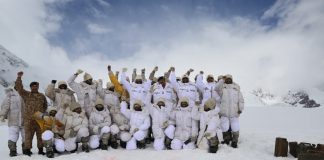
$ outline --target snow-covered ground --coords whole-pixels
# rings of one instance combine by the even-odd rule
[[[198,149],[194,150],[187,150],[173,151],[169,150],[165,151],[155,151],[151,146],[144,150],[126,151],[128,150],[119,149],[115,150],[110,148],[106,151],[97,150],[86,153],[81,152],[72,154],[56,155],[56,159],[74,159],[87,160],[91,159],[104,160],[137,160],[152,159],[157,160],[204,159],[240,160],[267,160],[280,159],[284,160],[295,159],[291,156],[284,158],[276,158],[273,156],[274,152],[274,143],[276,137],[286,137],[290,141],[317,143],[324,143],[324,127],[322,123],[324,120],[324,108],[322,107],[309,109],[310,108],[304,108],[281,106],[273,106],[269,107],[246,107],[241,117],[241,135],[238,149],[234,149],[225,145],[220,146],[219,151],[215,154],[206,153],[207,151]],[[0,159],[8,159],[7,136],[8,136],[7,127],[4,123],[1,123],[0,128],[0,137],[4,140],[0,145]],[[19,156],[11,159],[48,159],[42,156],[35,154],[31,157],[21,155],[20,141],[19,144],[18,150]],[[33,152],[37,153],[36,144],[35,142]]]

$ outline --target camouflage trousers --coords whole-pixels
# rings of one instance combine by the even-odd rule
[[[43,144],[41,136],[42,134],[41,130],[39,126],[35,120],[25,120],[24,122],[25,138],[25,142],[24,144],[25,148],[23,149],[32,149],[32,144],[35,133],[36,131],[37,143],[37,147],[39,148],[43,148]]]

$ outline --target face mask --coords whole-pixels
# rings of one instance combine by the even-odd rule
[[[55,117],[55,116],[57,112],[55,111],[50,111],[49,114],[49,116],[54,117]]]
[[[157,106],[158,104],[159,108],[165,107],[165,104],[163,103],[158,103]]]
[[[207,112],[211,110],[210,108],[204,107],[204,111]]]
[[[90,79],[84,82],[87,83],[85,84],[92,85],[92,79]]]
[[[189,81],[189,79],[187,78],[183,78],[182,81],[182,83],[188,83]]]
[[[188,104],[186,102],[182,102],[181,105],[181,107],[186,108],[184,107],[188,107]]]
[[[63,84],[59,86],[59,90],[60,89],[64,90],[67,89],[67,86],[64,84]]]
[[[141,106],[137,105],[135,105],[134,108],[135,111],[142,111]]]
[[[79,114],[83,111],[79,108],[72,111],[76,113]]]
[[[142,84],[142,80],[135,80],[135,83],[138,84]]]
[[[101,107],[96,107],[96,110],[99,111],[103,111],[104,109],[104,108],[100,106]]]
[[[232,79],[229,79],[229,78],[225,80],[225,83],[228,84],[232,84],[232,82],[233,84]]]

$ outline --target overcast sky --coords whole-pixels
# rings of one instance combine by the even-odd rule
[[[188,68],[194,68],[197,74],[202,69],[207,74],[217,75],[230,73],[241,86],[243,90],[248,90],[258,87],[262,87],[274,92],[280,92],[292,89],[308,89],[324,85],[324,52],[324,1],[320,0],[261,0],[163,0],[159,1],[149,0],[32,0],[26,1],[16,0],[0,0],[0,44],[24,60],[31,66],[39,69],[38,73],[44,75],[49,79],[66,79],[79,68],[91,73],[95,79],[101,78],[107,80],[106,64],[112,64],[114,70],[119,70],[123,67],[129,67],[129,74],[134,66],[140,69],[144,67],[150,72],[156,64],[160,67],[159,76],[171,66],[175,66],[178,75],[182,75]]]

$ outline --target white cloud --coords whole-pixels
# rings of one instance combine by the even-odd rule
[[[0,1],[0,43],[8,49],[34,66],[42,67],[40,74],[47,75],[49,79],[57,78],[66,79],[77,69],[81,68],[92,74],[96,78],[107,79],[106,64],[112,64],[114,70],[119,70],[123,67],[134,68],[132,67],[152,69],[156,65],[160,66],[159,76],[171,66],[175,66],[178,74],[180,75],[190,68],[196,69],[196,74],[200,70],[204,70],[206,74],[211,73],[215,75],[230,73],[234,75],[234,80],[240,83],[243,90],[247,91],[260,86],[275,92],[281,92],[290,89],[301,88],[308,89],[323,84],[324,78],[322,71],[324,67],[324,38],[320,33],[324,33],[324,10],[323,12],[324,2],[319,0],[311,1],[298,1],[298,3],[287,3],[279,1],[263,15],[263,20],[275,16],[280,18],[278,26],[270,29],[254,20],[238,17],[228,20],[220,20],[216,21],[202,20],[190,26],[185,25],[186,19],[182,19],[176,16],[169,27],[173,27],[172,24],[181,25],[186,27],[175,27],[173,36],[167,38],[163,32],[155,35],[161,37],[159,42],[149,42],[150,33],[138,27],[134,29],[131,25],[122,27],[129,28],[128,32],[120,33],[121,37],[130,36],[134,33],[142,33],[138,38],[146,37],[146,41],[141,41],[139,51],[130,57],[113,61],[101,53],[94,53],[90,50],[83,56],[73,60],[69,59],[64,49],[53,46],[46,40],[45,35],[49,32],[57,31],[55,28],[60,29],[59,24],[61,18],[54,18],[53,25],[58,25],[52,29],[44,24],[44,17],[49,17],[45,5],[40,1]],[[95,23],[87,25],[89,33],[100,34],[111,32],[111,30]],[[83,40],[80,40],[76,46],[82,47]]]
[[[96,24],[90,23],[92,24],[88,24],[87,27],[89,32],[93,34],[104,34],[112,31],[110,30],[112,29],[108,29],[98,24]]]

